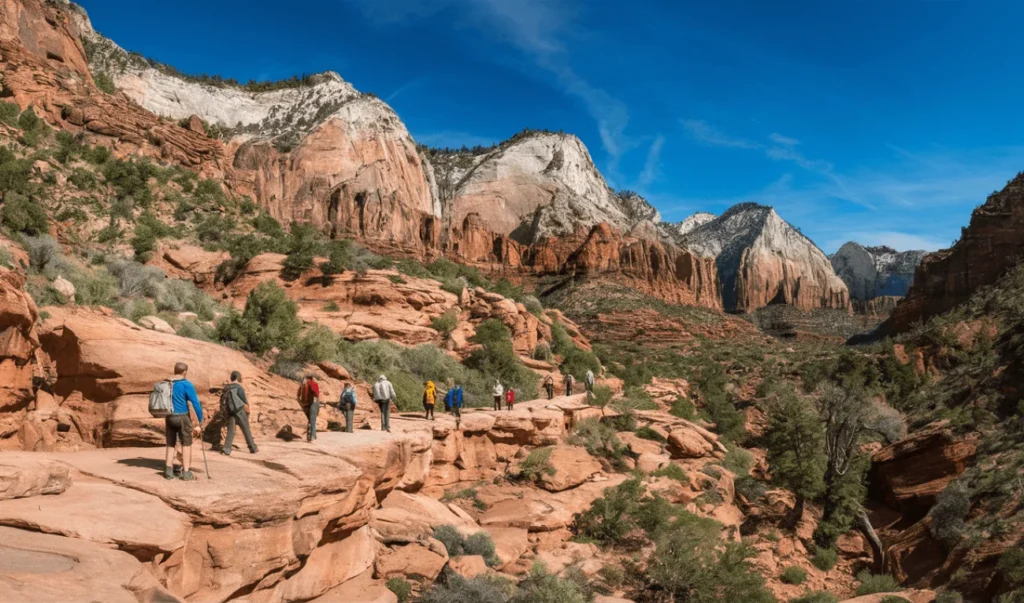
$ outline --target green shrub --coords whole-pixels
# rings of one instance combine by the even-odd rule
[[[676,399],[669,411],[671,415],[691,421],[695,421],[698,417],[697,409],[692,402],[688,399],[680,396],[676,398]]]
[[[186,321],[181,324],[175,332],[179,336],[202,341],[212,341],[215,335],[215,331],[208,330],[198,323],[193,321]]]
[[[807,579],[807,572],[804,568],[797,566],[787,566],[782,572],[780,576],[781,581],[787,584],[796,585],[802,584]]]
[[[486,532],[480,531],[465,538],[464,549],[466,555],[477,555],[482,556],[488,566],[493,567],[500,565],[500,559],[497,557],[495,545],[490,535]]]
[[[950,547],[954,545],[961,539],[966,526],[965,521],[970,510],[971,503],[970,496],[965,484],[960,481],[952,481],[939,494],[936,498],[936,503],[929,512],[930,519],[929,530],[934,537]]]
[[[615,430],[604,424],[598,418],[590,418],[577,422],[568,440],[570,444],[584,447],[590,455],[607,459],[616,470],[625,470],[624,460],[628,451],[628,447],[621,443],[616,434]]]
[[[508,603],[588,603],[589,599],[580,584],[568,579],[561,578],[548,572],[543,563],[535,562],[526,579],[522,581]]]
[[[649,427],[645,426],[639,428],[635,431],[635,435],[643,439],[644,439],[661,443],[666,443],[666,438]]]
[[[911,603],[908,599],[898,596],[894,595],[887,595],[881,599],[880,603]]]
[[[49,222],[45,210],[37,203],[18,193],[12,192],[6,194],[4,202],[0,207],[0,222],[10,230],[32,236],[37,236],[48,232]]]
[[[328,312],[335,312],[340,311],[340,308],[336,302],[332,300],[323,306],[322,310]]]
[[[521,363],[514,349],[509,330],[499,319],[489,319],[478,326],[472,341],[482,346],[472,352],[465,362],[467,366],[478,371],[489,378],[499,378],[505,385],[514,387],[520,399],[531,399],[536,397],[537,387],[537,375]]]
[[[8,148],[0,146],[0,201],[9,201],[8,196],[12,193],[28,195],[32,192],[33,186],[30,181],[32,173],[32,162],[28,159],[20,159]]]
[[[960,593],[946,590],[937,594],[935,601],[935,603],[964,603],[963,597]]]
[[[560,369],[563,374],[571,374],[579,378],[583,376],[588,370],[592,370],[597,375],[600,371],[600,362],[596,355],[590,351],[586,351],[574,346],[562,354],[562,361],[560,365]]]
[[[545,476],[551,476],[555,474],[556,470],[550,463],[550,458],[552,451],[552,447],[543,447],[531,451],[527,456],[519,465],[517,470],[511,476],[514,480],[529,482],[538,482]]]
[[[21,110],[18,104],[12,102],[0,101],[0,122],[4,123],[10,126],[15,126]]]
[[[507,580],[501,578],[481,576],[470,579],[466,579],[451,573],[444,584],[436,584],[420,598],[420,603],[508,603],[509,596],[514,592],[515,586]]]
[[[219,305],[206,293],[197,287],[190,281],[175,279],[165,279],[157,290],[156,301],[157,308],[162,311],[179,312],[194,312],[200,321],[209,321],[215,318]]]
[[[24,237],[24,246],[28,256],[29,267],[33,272],[53,277],[57,275],[55,271],[64,267],[66,263],[62,247],[54,238],[48,235],[43,235],[36,237]]]
[[[285,280],[295,280],[299,278],[313,267],[314,259],[313,252],[308,250],[296,250],[288,254],[283,263],[281,275]]]
[[[1024,551],[1019,548],[1011,548],[1002,554],[997,564],[997,569],[1004,580],[1013,588],[1024,586]]]
[[[303,364],[321,362],[333,359],[337,356],[339,345],[338,338],[330,328],[317,323],[304,330],[289,355],[289,359]]]
[[[144,265],[132,260],[118,259],[112,259],[106,263],[107,271],[117,279],[119,294],[124,297],[137,297],[141,296],[153,298],[157,298],[164,289],[165,273],[158,268]]]
[[[77,304],[84,306],[98,306],[113,307],[117,300],[119,288],[117,282],[114,277],[105,271],[98,271],[94,273],[86,271],[73,271],[66,277],[74,284],[76,291],[75,296]]]
[[[589,404],[603,408],[611,401],[614,394],[611,388],[605,385],[598,385],[593,390],[593,395],[589,400]]]
[[[738,495],[742,495],[746,500],[753,503],[758,501],[767,493],[767,486],[761,481],[748,475],[745,475],[736,479],[734,485],[735,491]]]
[[[440,316],[434,317],[431,321],[432,328],[440,333],[444,337],[448,337],[458,324],[458,314],[453,310],[449,310]]]
[[[665,477],[684,484],[688,484],[690,480],[684,469],[675,463],[669,463],[668,465],[654,471],[651,475],[655,477]]]
[[[236,343],[242,349],[259,354],[264,354],[274,347],[283,350],[289,349],[294,345],[302,326],[297,316],[297,305],[287,297],[286,292],[270,280],[258,285],[248,296],[243,313],[231,312],[226,315],[218,322],[217,329],[218,340]]]
[[[147,160],[111,160],[106,163],[102,170],[105,179],[114,189],[118,200],[129,200],[139,207],[148,207],[152,201],[153,195],[148,180],[156,174],[156,168]]]
[[[810,591],[796,598],[790,599],[790,603],[839,603],[839,598],[830,593],[822,591]]]
[[[676,508],[659,496],[648,497],[644,484],[637,478],[632,478],[613,488],[606,488],[601,497],[593,501],[589,509],[575,515],[571,528],[577,537],[603,545],[637,548],[643,544],[638,535],[642,533],[649,537],[656,537],[673,518],[686,515],[680,508]]]
[[[820,570],[825,571],[831,570],[838,563],[838,553],[835,549],[829,548],[818,548],[811,559],[813,565]]]
[[[146,262],[152,253],[156,248],[157,234],[153,229],[143,224],[138,224],[135,229],[134,235],[130,242],[136,257],[140,262]]]
[[[544,342],[539,342],[535,347],[531,355],[534,360],[550,361],[553,357],[550,347]]]
[[[404,579],[395,577],[397,578],[391,578],[386,581],[386,587],[396,596],[398,603],[407,603],[411,601],[412,593],[412,585]]]
[[[723,461],[723,466],[737,476],[742,477],[748,475],[753,467],[754,461],[753,456],[749,451],[742,448],[737,445],[730,445]]]
[[[861,596],[879,593],[885,593],[894,592],[902,590],[897,582],[891,575],[885,574],[872,574],[866,570],[858,573],[857,578],[861,583],[855,591],[856,596]]]
[[[14,267],[13,257],[9,251],[6,247],[0,247],[0,266],[2,266],[9,269]]]
[[[151,301],[143,299],[137,299],[128,301],[122,304],[119,309],[120,314],[133,322],[137,322],[141,317],[155,315],[157,311],[155,306]]]
[[[741,542],[721,541],[721,524],[712,520],[687,514],[680,517],[658,540],[647,570],[650,582],[675,600],[696,603],[709,603],[717,601],[743,601],[747,603],[774,603],[775,599],[764,587],[764,580],[754,569],[749,560],[755,552],[748,544]]]
[[[96,85],[102,92],[109,94],[114,94],[116,91],[116,87],[112,78],[108,73],[101,71],[94,74],[93,78]]]

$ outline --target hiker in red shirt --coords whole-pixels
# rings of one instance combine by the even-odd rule
[[[513,407],[515,400],[515,390],[511,387],[509,387],[505,394],[506,406],[506,410],[511,411]]]
[[[297,398],[299,403],[307,417],[309,422],[309,426],[307,432],[307,441],[313,442],[316,438],[316,424],[319,408],[319,402],[320,390],[318,384],[313,376],[309,374],[299,386]]]

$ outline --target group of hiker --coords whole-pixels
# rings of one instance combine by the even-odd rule
[[[555,383],[552,375],[547,375],[542,383],[548,400],[554,399]],[[574,376],[570,373],[566,373],[563,378],[563,382],[566,396],[573,395],[576,381]],[[595,376],[592,370],[588,369],[584,378],[585,390],[588,396],[592,396],[595,382]]]
[[[195,480],[191,470],[191,447],[193,439],[202,433],[203,412],[195,387],[188,379],[188,364],[180,362],[174,366],[174,378],[157,383],[150,397],[150,411],[153,416],[165,418],[166,459],[164,474],[165,479]],[[249,425],[250,407],[239,371],[233,371],[220,391],[220,410],[224,413],[227,430],[221,453],[228,456],[232,452],[236,425],[241,431],[250,453],[259,452]],[[319,384],[313,375],[302,378],[297,394],[297,401],[307,419],[306,438],[310,443],[317,439],[316,424],[319,412],[321,392]],[[380,375],[371,389],[373,400],[380,410],[382,431],[391,432],[390,412],[396,396],[394,387],[385,375]],[[337,406],[345,419],[345,432],[352,433],[357,397],[353,383],[345,381]],[[461,422],[461,411],[464,401],[462,386],[450,382],[442,398],[446,412],[453,414],[457,425]],[[507,411],[512,411],[516,398],[516,390],[511,386],[507,388],[496,378],[493,388],[494,410],[500,411],[503,402]],[[434,411],[439,395],[437,387],[433,381],[427,381],[422,398],[426,420],[435,420]],[[549,374],[542,383],[549,400],[553,398],[555,386],[553,377]],[[593,395],[594,373],[588,369],[584,379],[587,395]],[[567,373],[564,378],[566,396],[573,395],[574,377]],[[181,446],[182,463],[179,471],[173,464],[177,445]],[[189,405],[196,416],[197,424],[193,427]]]

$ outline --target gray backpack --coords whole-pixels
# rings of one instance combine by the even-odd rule
[[[149,411],[152,416],[158,418],[162,418],[174,414],[172,394],[173,386],[172,382],[165,380],[155,384],[149,398]]]
[[[238,392],[238,386],[228,385],[223,389],[220,400],[221,406],[227,413],[234,414],[244,408],[245,404]]]

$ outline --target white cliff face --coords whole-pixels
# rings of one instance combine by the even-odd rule
[[[678,223],[668,224],[664,225],[667,233],[674,238],[678,238],[707,223],[715,219],[716,215],[706,212],[697,212]]]
[[[868,300],[884,296],[904,296],[909,289],[917,266],[928,252],[920,250],[899,252],[889,247],[866,247],[854,242],[846,242],[830,259],[835,271],[847,284],[853,299]]]
[[[451,216],[453,225],[461,225],[468,215],[476,214],[485,228],[503,234],[508,234],[520,242],[529,243],[548,237],[571,233],[580,227],[589,228],[604,221],[622,232],[628,232],[641,222],[655,223],[661,219],[659,213],[639,195],[631,194],[622,198],[610,189],[581,141],[573,135],[535,132],[520,135],[479,157],[462,157],[452,172]]]
[[[806,309],[829,307],[848,307],[848,294],[846,286],[834,273],[826,255],[809,239],[785,221],[770,207],[748,203],[734,206],[720,216],[694,228],[681,237],[681,244],[698,254],[716,258],[721,283],[724,308],[732,310],[751,310],[773,303],[787,303]]]

